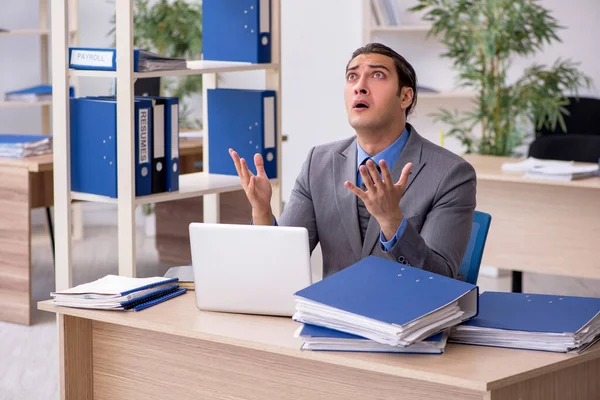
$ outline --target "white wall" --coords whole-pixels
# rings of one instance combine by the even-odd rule
[[[362,0],[316,0],[288,1],[284,0],[282,7],[282,64],[283,134],[288,136],[288,141],[282,145],[283,197],[286,201],[309,150],[312,146],[346,137],[355,134],[348,123],[344,106],[343,94],[345,67],[353,51],[362,44]],[[342,11],[347,14],[342,17]]]

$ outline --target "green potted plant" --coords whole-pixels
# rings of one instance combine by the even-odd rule
[[[569,103],[567,95],[578,96],[580,87],[590,87],[591,79],[576,68],[578,64],[569,60],[558,59],[550,66],[535,64],[525,69],[520,77],[511,83],[508,78],[508,72],[515,57],[533,56],[547,44],[560,40],[557,31],[562,28],[548,10],[538,4],[537,0],[415,0],[419,3],[408,10],[414,12],[424,12],[423,19],[432,23],[428,36],[437,36],[447,49],[441,56],[451,59],[458,74],[457,85],[475,91],[476,106],[472,111],[460,112],[442,109],[434,115],[436,120],[448,124],[450,128],[446,135],[457,137],[468,153],[507,156],[518,156],[518,148],[533,131],[544,126],[555,129],[557,122],[564,129],[565,106]],[[481,137],[476,137],[472,131],[477,124],[481,126]]]

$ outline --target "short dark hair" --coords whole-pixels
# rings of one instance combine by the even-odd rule
[[[381,54],[392,58],[395,64],[399,81],[399,85],[397,94],[400,95],[403,87],[407,86],[413,89],[413,101],[407,109],[405,114],[408,115],[413,110],[417,102],[417,77],[414,69],[410,63],[405,58],[389,47],[380,43],[369,43],[354,51],[351,58],[346,67],[346,70],[353,59],[362,54]]]

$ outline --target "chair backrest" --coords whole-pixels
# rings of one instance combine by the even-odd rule
[[[553,135],[541,136],[537,138],[530,144],[528,156],[541,159],[546,159],[595,163],[600,159],[600,135],[578,134],[557,134]],[[600,124],[597,129],[600,133]]]
[[[473,284],[477,284],[477,281],[483,253],[492,217],[491,215],[480,211],[475,211],[473,220],[472,229],[469,242],[460,267],[460,273],[464,278],[466,282]]]
[[[592,97],[567,97],[569,104],[564,107],[569,114],[563,116],[567,131],[563,131],[558,123],[554,131],[549,128],[543,127],[537,132],[538,136],[542,136],[555,134],[566,135],[574,134],[583,135],[600,135],[600,98]]]

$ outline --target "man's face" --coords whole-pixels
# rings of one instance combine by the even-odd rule
[[[398,77],[394,62],[390,57],[380,54],[361,54],[351,61],[346,72],[346,83],[344,95],[346,108],[350,125],[355,129],[381,129],[389,126],[394,119],[403,118],[407,105],[403,105],[402,99],[404,96],[406,104],[406,88],[403,88],[402,95],[398,97]]]

